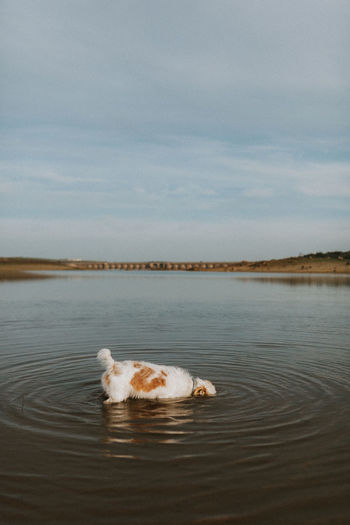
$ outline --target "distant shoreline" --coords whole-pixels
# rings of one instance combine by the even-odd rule
[[[137,262],[120,262],[48,259],[17,257],[0,257],[0,281],[7,281],[51,278],[51,276],[32,272],[58,270],[83,271],[90,270],[97,271],[101,270],[130,271],[140,270],[153,271],[189,271],[212,272],[248,272],[271,273],[293,273],[308,274],[312,273],[327,274],[350,274],[350,252],[339,252],[332,252],[303,255],[296,257],[258,261],[220,262],[181,262],[159,261]]]

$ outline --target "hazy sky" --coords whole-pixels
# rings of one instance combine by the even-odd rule
[[[350,59],[350,1],[343,0],[0,0],[1,95],[1,167],[0,181],[1,237],[0,256],[74,257],[122,260],[228,260],[268,258],[350,248]]]

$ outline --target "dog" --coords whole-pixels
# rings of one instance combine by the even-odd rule
[[[117,362],[112,357],[109,349],[103,348],[97,353],[97,359],[101,363],[105,370],[102,376],[101,380],[104,391],[108,397],[105,403],[113,403],[122,402],[130,398],[155,399],[167,399],[180,398],[194,396],[212,396],[216,394],[216,390],[214,386],[210,381],[197,378],[193,379],[189,372],[181,368],[173,366],[163,366],[142,361],[133,361],[129,360]]]

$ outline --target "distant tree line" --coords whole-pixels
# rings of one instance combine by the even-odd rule
[[[341,258],[345,260],[346,259],[350,259],[350,251],[331,251],[329,252],[324,252],[326,253],[320,252],[312,253],[304,255],[304,257],[321,258],[327,258],[336,259]]]

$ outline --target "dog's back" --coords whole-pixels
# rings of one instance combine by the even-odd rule
[[[97,357],[105,370],[102,376],[102,385],[108,397],[107,403],[123,401],[130,397],[136,398],[157,399],[167,399],[194,396],[215,395],[215,388],[210,381],[198,379],[197,377],[194,381],[189,372],[179,367],[171,366],[163,366],[142,361],[127,361],[115,362],[112,357],[109,349],[103,348],[98,352]]]

